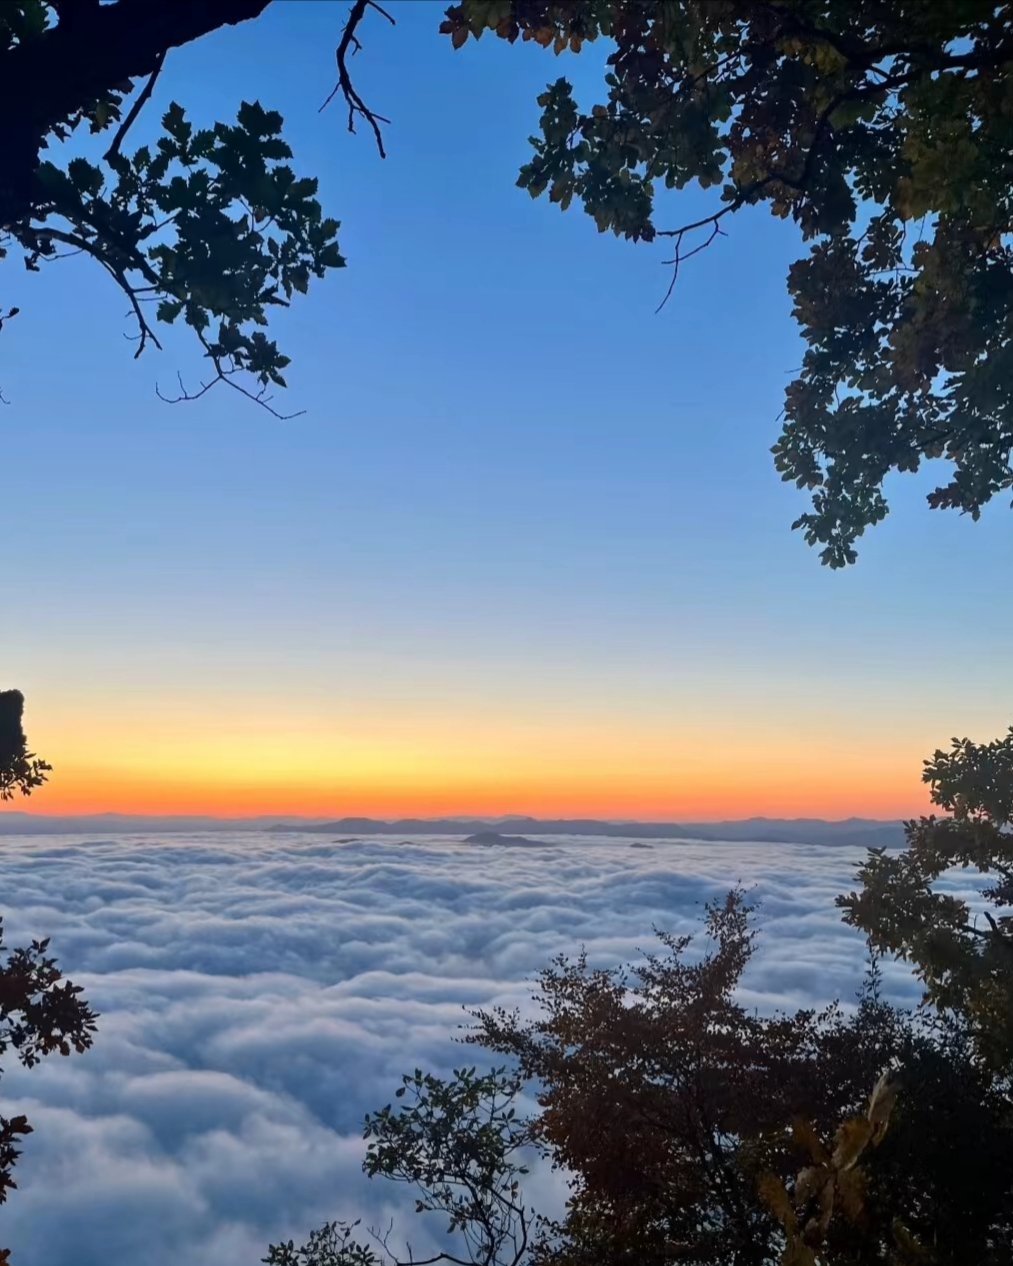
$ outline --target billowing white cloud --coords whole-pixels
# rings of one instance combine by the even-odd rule
[[[652,943],[652,927],[692,930],[704,902],[737,882],[756,887],[764,933],[743,994],[761,1008],[853,997],[864,956],[860,940],[840,923],[832,898],[849,885],[860,855],[849,848],[666,842],[640,851],[612,839],[561,840],[532,849],[478,848],[457,841],[329,843],[318,836],[217,835],[160,841],[140,836],[97,841],[44,838],[0,839],[8,945],[47,935],[60,962],[101,1015],[95,1048],[83,1056],[50,1059],[30,1073],[9,1067],[2,1084],[5,1111],[26,1111],[35,1126],[18,1167],[19,1189],[0,1212],[0,1243],[12,1246],[14,1266],[255,1266],[271,1240],[298,1238],[330,1216],[358,1217],[375,1226],[396,1215],[417,1248],[424,1242],[397,1188],[361,1176],[363,1113],[390,1101],[401,1073],[417,1066],[439,1073],[480,1057],[453,1044],[466,1006],[528,1003],[532,978],[551,956],[586,946],[594,964],[627,962]],[[890,977],[899,990],[912,990],[903,972]]]

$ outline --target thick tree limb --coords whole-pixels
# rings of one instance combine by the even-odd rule
[[[24,219],[31,210],[32,182],[42,138],[55,126],[76,116],[105,94],[128,81],[154,73],[168,49],[182,46],[218,28],[254,19],[266,9],[271,0],[120,0],[116,3],[88,8],[88,23],[65,21],[40,37],[0,55],[0,227]]]
[[[119,127],[109,148],[104,155],[104,161],[108,162],[119,153],[122,143],[133,124],[151,95],[164,63],[165,52],[158,56],[155,68],[151,73],[145,85],[133,103],[126,117]]]

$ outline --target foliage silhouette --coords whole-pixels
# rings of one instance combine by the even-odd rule
[[[22,724],[24,698],[21,692],[16,690],[0,691],[0,800],[5,801],[12,799],[16,792],[27,796],[46,781],[46,776],[52,767],[29,751]]]
[[[259,15],[267,0],[219,0],[214,6],[171,0],[55,3],[21,0],[0,11],[0,257],[18,249],[30,271],[73,253],[94,259],[129,299],[139,356],[149,344],[159,346],[157,326],[180,320],[193,332],[212,373],[192,392],[180,384],[179,398],[196,398],[223,381],[271,409],[269,391],[284,386],[289,359],[265,331],[271,312],[307,290],[310,280],[345,265],[337,244],[338,221],[324,216],[316,198],[317,180],[298,177],[287,161],[293,156],[281,134],[282,116],[252,101],[241,104],[235,122],[195,130],[182,106],[174,102],[162,117],[162,136],[128,154],[125,142],[161,72],[168,51],[219,28]],[[102,158],[79,153],[60,164],[55,153],[86,128],[91,136],[116,129]],[[140,80],[142,84],[128,110],[125,103]],[[356,23],[372,4],[359,2]]]
[[[929,504],[978,515],[986,501],[1013,487],[1013,397],[1008,366],[1013,352],[1013,210],[1008,155],[1013,136],[1013,6],[977,0],[938,4],[836,0],[670,0],[466,0],[450,8],[441,29],[457,48],[489,31],[506,41],[529,40],[560,53],[600,37],[611,43],[602,101],[582,109],[565,77],[556,79],[538,99],[543,112],[532,158],[520,171],[519,185],[566,208],[578,200],[599,228],[635,241],[670,240],[674,283],[680,264],[722,234],[732,213],[756,204],[796,223],[809,250],[789,269],[788,288],[806,346],[801,368],[786,390],[783,432],[773,451],[781,476],[812,492],[813,508],[794,523],[832,568],[855,561],[855,540],[888,512],[882,484],[889,471],[914,471],[925,459],[946,458],[953,466],[952,478],[929,495]],[[656,192],[694,184],[715,192],[714,212],[673,229],[657,224]]]
[[[925,986],[925,1001],[943,1013],[958,1015],[976,1044],[979,1056],[1008,1077],[1013,1071],[1013,917],[1007,913],[1013,902],[1013,727],[1003,739],[982,745],[954,737],[949,753],[938,749],[923,769],[932,802],[950,813],[948,817],[925,816],[906,825],[907,847],[897,855],[873,849],[859,875],[862,888],[838,899],[847,921],[864,932],[874,947],[911,963]],[[988,880],[980,892],[980,911],[972,912],[965,900],[948,891],[947,879],[955,869],[976,871]]]
[[[576,53],[591,39],[611,42],[603,100],[583,110],[563,77],[540,95],[541,125],[518,183],[566,209],[576,198],[599,226],[634,241],[670,240],[673,285],[681,263],[723,234],[733,212],[758,204],[797,224],[808,250],[789,270],[788,287],[806,346],[801,367],[786,391],[783,432],[773,451],[781,476],[812,493],[812,507],[794,522],[831,568],[854,562],[858,537],[886,515],[885,476],[943,458],[953,473],[927,500],[977,517],[989,499],[1013,487],[1013,397],[1008,386],[1013,304],[1009,151],[1013,133],[1013,6],[974,0],[942,4],[785,0],[466,0],[447,9],[441,29],[456,49],[487,32]],[[129,298],[139,352],[157,341],[158,323],[180,320],[192,330],[212,371],[197,388],[173,398],[197,397],[223,380],[267,406],[290,361],[265,330],[274,309],[344,262],[337,245],[338,223],[319,208],[315,179],[296,177],[277,113],[246,102],[235,121],[193,131],[183,105],[170,107],[158,145],[126,153],[125,144],[171,50],[264,13],[270,0],[218,0],[213,6],[169,0],[14,0],[0,17],[0,250],[19,249],[31,269],[75,251],[93,257]],[[394,20],[376,0],[354,0],[336,43],[337,83],[351,131],[363,120],[383,155],[382,122],[355,89],[348,65],[368,15]],[[692,222],[668,228],[656,222],[656,193],[693,184],[714,191],[715,210]],[[57,148],[81,130],[114,133],[103,157],[56,162]]]
[[[33,940],[28,947],[8,949],[4,946],[3,926],[0,918],[0,1057],[12,1050],[25,1068],[33,1068],[45,1055],[81,1053],[91,1046],[97,1017],[81,996],[81,988],[63,979],[54,959],[47,955],[49,940]],[[26,795],[43,783],[51,767],[28,751],[22,724],[24,701],[21,691],[0,691],[0,799],[11,799],[16,791]],[[12,1172],[19,1154],[18,1141],[32,1131],[24,1114],[8,1118],[0,1115],[0,1203],[5,1202],[9,1190],[16,1187]],[[0,1266],[8,1261],[8,1250],[0,1250]]]
[[[478,1266],[626,1266],[684,1262],[707,1266],[804,1266],[931,1261],[937,1266],[999,1266],[1013,1255],[1012,1147],[1008,1083],[977,1059],[973,1039],[959,1022],[910,1014],[882,1001],[874,969],[852,1014],[839,1007],[759,1017],[736,1000],[736,990],[755,948],[749,905],[738,891],[705,915],[709,946],[700,954],[690,938],[658,933],[661,950],[622,972],[591,969],[585,957],[558,959],[540,975],[534,1021],[500,1009],[476,1012],[466,1042],[511,1063],[482,1077],[465,1067],[446,1082],[417,1073],[404,1080],[412,1100],[367,1118],[367,1174],[413,1182],[419,1194],[416,1210],[450,1213],[447,1245],[427,1260]],[[293,1244],[274,1246],[265,1260],[277,1266],[358,1266],[418,1260],[391,1252],[388,1233],[363,1243],[347,1224],[335,1223],[298,1251]],[[555,1221],[536,1215],[525,1202],[523,1150],[568,1175],[570,1193],[564,1216]],[[525,1088],[536,1096],[537,1111],[526,1117],[508,1110]],[[456,1183],[462,1198],[445,1194]]]

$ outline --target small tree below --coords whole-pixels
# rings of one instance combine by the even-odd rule
[[[755,945],[744,894],[734,892],[705,915],[709,945],[700,953],[689,938],[659,934],[662,951],[623,971],[592,970],[584,956],[558,959],[540,975],[535,1020],[499,1009],[477,1012],[465,1041],[511,1063],[483,1077],[465,1068],[446,1081],[416,1072],[397,1093],[409,1102],[367,1117],[365,1173],[411,1183],[418,1193],[416,1212],[442,1212],[452,1244],[424,1261],[466,1266],[914,1266],[1006,1266],[1013,1257],[1013,1143],[1008,1085],[980,1062],[964,1028],[899,1010],[880,999],[874,970],[853,1013],[838,1007],[759,1017],[736,1001],[736,992]],[[272,1266],[424,1266],[418,1258],[389,1251],[389,1236],[373,1231],[371,1243],[356,1239],[352,1225],[334,1222],[301,1246],[275,1245],[265,1260]],[[537,1216],[525,1202],[522,1146],[567,1177],[571,1194],[559,1220]],[[539,1111],[522,1119],[514,1108],[524,1086],[535,1094]]]

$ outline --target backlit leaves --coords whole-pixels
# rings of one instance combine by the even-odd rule
[[[582,109],[567,79],[557,79],[539,99],[542,113],[531,160],[521,168],[520,185],[566,208],[576,199],[600,228],[637,242],[674,236],[676,265],[693,248],[682,230],[659,224],[657,198],[662,189],[720,188],[713,212],[694,227],[703,233],[739,207],[760,203],[796,223],[809,249],[790,270],[787,284],[806,345],[802,365],[786,392],[783,432],[773,450],[776,470],[811,495],[812,507],[793,523],[832,568],[854,562],[858,537],[888,513],[882,485],[890,471],[913,472],[926,460],[947,460],[953,475],[929,496],[929,505],[977,515],[995,495],[1013,489],[1013,203],[1008,155],[1013,149],[1013,10],[979,0],[945,4],[853,4],[839,0],[701,3],[697,0],[517,0],[510,6],[465,0],[449,9],[441,29],[457,48],[488,29],[511,42],[521,36],[560,51],[602,34],[612,39],[602,100]]]
[[[157,338],[155,325],[182,320],[195,334],[212,369],[196,395],[222,379],[238,386],[247,377],[258,400],[270,386],[283,387],[289,359],[265,331],[271,309],[288,306],[294,294],[306,293],[311,280],[345,264],[337,245],[338,222],[322,215],[316,180],[298,177],[288,162],[292,154],[281,134],[282,116],[255,103],[243,102],[235,123],[195,129],[182,106],[174,102],[162,116],[162,133],[154,147],[142,146],[129,156],[111,152],[101,164],[78,155],[63,168],[51,161],[41,162],[37,173],[38,197],[30,220],[11,227],[12,237],[23,246],[29,270],[76,249],[94,257],[130,298],[137,335],[137,354]]]
[[[867,1173],[859,1164],[868,1148],[878,1146],[884,1136],[897,1094],[891,1076],[884,1072],[873,1090],[866,1115],[846,1118],[836,1130],[832,1152],[823,1145],[813,1127],[807,1122],[795,1122],[793,1137],[805,1153],[807,1163],[796,1173],[790,1194],[787,1185],[771,1171],[761,1175],[757,1194],[781,1225],[785,1240],[779,1266],[814,1266],[817,1261],[830,1262],[835,1256],[830,1232],[840,1230],[843,1219],[846,1244],[849,1230],[866,1222]],[[892,1223],[893,1239],[900,1228],[911,1246],[917,1243],[897,1218]],[[875,1250],[875,1236],[866,1236],[862,1255],[868,1259]]]
[[[939,750],[925,765],[923,780],[929,784],[932,802],[952,815],[948,817],[925,816],[906,825],[907,847],[900,853],[872,850],[858,875],[862,887],[838,900],[847,921],[862,930],[877,950],[893,954],[911,963],[924,986],[926,1000],[945,1014],[958,1016],[973,1035],[983,1057],[996,1068],[1008,1068],[1013,1060],[1013,921],[1008,912],[1013,903],[1013,730],[1002,739],[984,745],[954,738],[949,752]],[[980,890],[981,912],[973,913],[967,901],[947,890],[946,877],[953,869],[974,870],[988,880]]]

